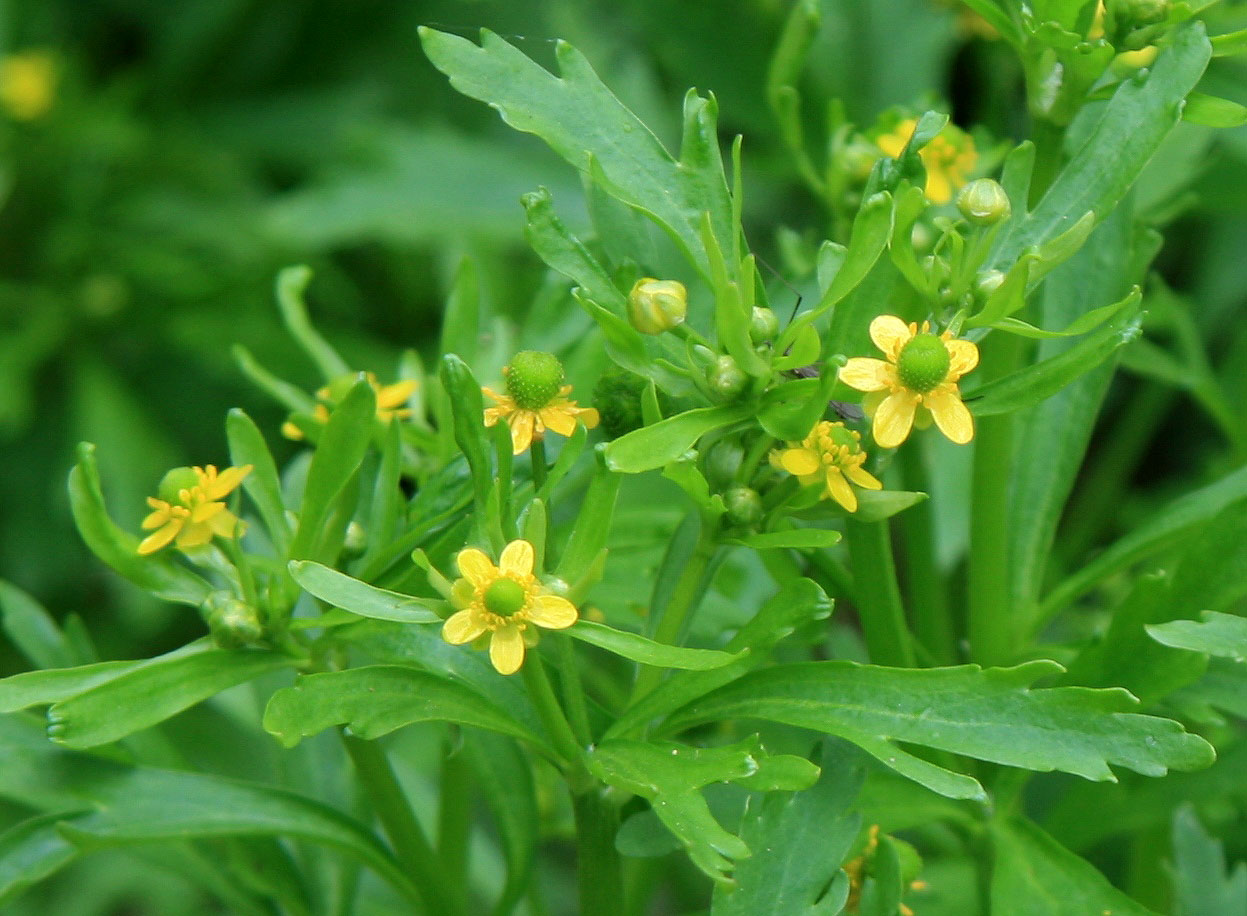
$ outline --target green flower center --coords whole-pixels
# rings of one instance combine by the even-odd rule
[[[506,376],[506,387],[509,394],[521,409],[538,410],[548,405],[557,395],[564,381],[564,370],[558,359],[550,353],[529,350],[519,352],[513,357]]]
[[[902,349],[897,362],[897,370],[900,381],[906,388],[919,393],[925,393],[934,389],[946,379],[950,366],[950,355],[943,340],[931,333],[921,333],[912,338]]]
[[[490,611],[501,616],[508,617],[522,609],[527,601],[527,593],[523,586],[510,578],[499,578],[486,588],[483,600],[486,608]]]
[[[191,467],[178,467],[167,472],[161,481],[158,488],[158,498],[173,505],[181,505],[180,491],[194,488],[199,482],[199,477]]]

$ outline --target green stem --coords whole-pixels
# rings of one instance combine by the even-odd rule
[[[944,581],[936,560],[933,513],[931,503],[927,500],[912,507],[900,516],[905,548],[906,590],[913,616],[916,638],[936,664],[952,664],[956,658],[956,638]],[[931,492],[922,450],[916,447],[900,450],[899,456],[906,486],[910,491]]]
[[[556,696],[539,653],[531,650],[525,658],[521,671],[529,695],[547,732],[553,740],[556,749],[563,758],[566,766],[566,776],[574,791],[581,791],[592,782],[584,763],[582,746],[577,739]]]
[[[624,892],[620,857],[615,846],[615,837],[619,827],[619,812],[596,788],[573,797],[573,805],[577,836],[578,880],[581,913],[596,916],[622,916],[625,912]]]
[[[470,773],[462,755],[456,753],[457,734],[453,732],[443,743],[442,753],[438,831],[438,857],[444,879],[451,887],[467,888],[467,877],[468,844],[471,824],[471,798]],[[465,902],[461,894],[460,901]]]
[[[849,550],[858,608],[865,639],[872,663],[880,665],[908,667],[915,667],[915,656],[897,580],[887,520],[861,523],[850,518],[846,523],[846,538]]]
[[[653,635],[655,641],[674,646],[681,637],[688,616],[701,600],[705,589],[705,573],[717,548],[717,528],[715,520],[702,516],[701,527],[695,547],[675,585]],[[664,668],[650,666],[640,666],[631,699],[635,700],[650,692],[662,680]]]
[[[534,437],[530,449],[530,455],[532,467],[532,477],[534,489],[538,490],[545,484],[548,468],[544,443],[543,439]]]
[[[685,322],[682,322],[671,329],[677,336],[686,341],[713,350],[714,348],[707,339]]]
[[[969,639],[972,659],[986,666],[1006,663],[1013,655],[1017,628],[1015,610],[1011,605],[1009,507],[1009,488],[1014,458],[1014,421],[1012,413],[981,418],[976,435],[972,479],[969,578]],[[1006,375],[1020,365],[1024,352],[1022,338],[1000,333],[992,337],[993,346],[984,349],[983,372],[985,382]]]
[[[1036,156],[1030,184],[1029,205],[1033,208],[1052,184],[1059,172],[1063,161],[1063,151],[1065,136],[1064,128],[1042,117],[1034,117],[1032,124],[1032,139],[1036,147]]]
[[[735,482],[742,486],[749,486],[756,471],[762,459],[770,449],[776,440],[771,435],[762,434],[757,437],[744,457],[737,472]]]
[[[387,756],[376,742],[361,739],[342,733],[342,740],[356,770],[360,784],[367,794],[376,815],[380,821],[403,868],[412,876],[430,911],[439,915],[456,916],[465,913],[458,892],[449,887],[439,866],[439,861],[394,773]]]
[[[594,740],[577,658],[570,638],[566,633],[554,632],[546,636],[555,644],[564,705],[568,712],[569,720],[579,746],[586,747]]]

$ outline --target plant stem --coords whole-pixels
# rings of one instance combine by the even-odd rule
[[[653,636],[656,642],[672,645],[676,645],[683,631],[688,616],[704,595],[705,585],[703,581],[708,566],[717,548],[716,524],[704,516],[701,520],[701,528],[694,549],[673,589]],[[650,692],[661,681],[664,669],[652,666],[640,666],[632,695],[633,701]]]
[[[564,759],[567,768],[566,775],[574,791],[582,791],[591,781],[583,760],[583,749],[576,737],[553,690],[540,655],[536,650],[527,654],[521,670],[525,685],[546,730],[554,742],[556,749]]]
[[[569,720],[580,747],[589,746],[593,739],[586,701],[576,655],[569,636],[565,633],[555,632],[546,636],[555,644],[564,704],[568,712]]]
[[[915,659],[911,635],[908,629],[897,579],[887,521],[861,522],[850,519],[846,521],[846,535],[853,572],[855,592],[865,639],[872,663],[880,665],[914,667]]]
[[[342,740],[370,802],[388,837],[401,865],[412,876],[430,911],[439,915],[458,916],[464,912],[457,890],[449,887],[439,866],[439,860],[397,779],[386,755],[376,742],[361,739],[342,733]]]
[[[596,916],[619,916],[625,912],[624,892],[620,857],[615,846],[615,838],[619,825],[619,811],[596,788],[573,797],[573,804],[577,837],[578,881],[581,913]]]
[[[943,577],[936,562],[932,504],[927,500],[912,507],[901,515],[900,522],[904,538],[907,595],[913,615],[916,638],[937,664],[951,664],[956,658],[956,638]],[[931,492],[922,450],[915,447],[899,451],[906,488],[913,491]]]
[[[1037,116],[1032,119],[1032,139],[1036,146],[1036,156],[1031,181],[1029,197],[1029,206],[1033,208],[1052,184],[1060,170],[1063,158],[1063,151],[1065,132],[1064,128],[1043,117]]]
[[[544,443],[543,439],[534,437],[530,447],[530,454],[532,469],[532,477],[534,490],[538,490],[545,484],[548,468]]]
[[[1013,414],[981,418],[976,435],[972,480],[969,575],[969,638],[972,659],[986,666],[1008,662],[1014,651],[1016,610],[1011,606],[1009,514],[1009,487],[1013,463]],[[984,350],[984,382],[1009,374],[1021,363],[1024,342],[1017,336],[1000,333],[993,337],[994,346]]]
[[[455,753],[457,732],[453,731],[443,742],[441,770],[437,852],[444,878],[452,887],[467,888],[468,845],[471,822],[471,792],[468,768],[462,756]]]

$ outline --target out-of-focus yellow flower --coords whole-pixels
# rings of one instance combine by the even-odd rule
[[[577,608],[565,598],[547,592],[533,573],[535,555],[532,544],[523,539],[510,542],[501,553],[497,568],[480,549],[467,548],[459,552],[456,562],[462,577],[451,588],[451,600],[460,609],[443,624],[443,639],[454,645],[462,645],[489,633],[490,660],[497,671],[506,675],[514,673],[523,663],[526,647],[526,631],[533,625],[551,629],[564,629],[577,622]]]
[[[553,355],[539,351],[522,351],[514,356],[510,366],[503,368],[508,394],[499,394],[487,387],[482,387],[482,393],[497,405],[484,409],[484,424],[490,428],[503,419],[510,428],[514,455],[519,455],[531,446],[533,441],[542,439],[547,428],[563,436],[573,435],[577,421],[591,429],[597,426],[600,418],[597,409],[580,407],[567,398],[573,387],[562,384],[564,376],[563,367]]]
[[[898,446],[907,438],[917,415],[919,426],[925,425],[933,417],[938,428],[953,442],[966,445],[973,437],[974,429],[972,416],[961,399],[957,381],[978,365],[978,349],[972,342],[955,338],[947,331],[939,335],[931,333],[928,321],[919,328],[915,323],[907,324],[896,316],[880,315],[870,325],[870,337],[888,359],[852,358],[839,370],[839,379],[854,388],[869,393],[862,405],[873,418],[872,432],[877,445],[886,448]]]
[[[0,60],[0,104],[14,119],[26,121],[38,119],[49,111],[55,99],[57,72],[55,60],[49,52],[41,50],[29,50],[6,56]]]
[[[835,501],[850,513],[858,508],[858,499],[850,483],[867,489],[880,490],[883,484],[862,467],[868,455],[860,447],[860,434],[849,429],[841,422],[820,421],[801,442],[789,442],[786,448],[772,451],[769,457],[771,465],[797,477],[804,486],[823,482],[825,496]]]
[[[404,407],[418,387],[418,381],[406,380],[388,385],[381,386],[374,373],[365,373],[365,377],[374,392],[376,403],[376,418],[385,425],[395,418],[405,418],[411,416],[411,409]],[[353,374],[346,378],[345,390],[338,390],[344,386],[336,383],[324,386],[315,393],[318,400],[311,415],[312,420],[321,426],[327,423],[330,416],[330,406],[336,403],[356,380],[357,376]],[[304,438],[302,430],[289,418],[281,428],[283,435],[298,442]]]
[[[138,545],[137,552],[141,555],[151,554],[175,541],[179,549],[205,545],[215,536],[232,537],[240,521],[226,506],[222,500],[237,487],[252,469],[252,465],[229,468],[218,474],[216,466],[175,468],[166,474],[159,487],[159,497],[149,497],[146,502],[154,510],[143,520],[141,528],[154,531]]]
[[[950,202],[955,191],[965,184],[977,161],[978,156],[972,138],[950,122],[919,153],[927,173],[925,192],[928,199],[937,204]],[[916,130],[917,120],[910,118],[900,122],[891,131],[876,138],[875,143],[886,155],[898,157]]]

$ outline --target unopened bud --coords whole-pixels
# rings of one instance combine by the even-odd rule
[[[965,218],[973,224],[981,226],[990,226],[1009,218],[1011,211],[1011,204],[1003,187],[993,179],[979,178],[965,185],[958,194],[956,199],[957,207]]]
[[[774,339],[778,332],[779,326],[779,319],[771,309],[762,307],[752,307],[751,318],[749,332],[751,340],[754,344],[760,344]]]
[[[677,281],[642,278],[635,283],[628,297],[627,308],[629,320],[634,328],[644,334],[656,335],[670,330],[684,322],[687,312],[687,293],[683,284]]]
[[[718,357],[714,364],[707,372],[706,379],[712,391],[719,400],[726,401],[733,400],[743,392],[749,379],[731,356],[724,355]]]
[[[733,524],[746,527],[757,525],[763,518],[763,507],[761,498],[757,491],[748,487],[734,487],[724,492],[723,497],[727,519]]]
[[[255,609],[225,592],[217,591],[210,594],[201,606],[201,612],[208,626],[213,640],[219,648],[236,649],[257,643],[263,636],[263,628]]]
[[[1118,26],[1127,29],[1154,24],[1162,21],[1168,16],[1170,9],[1170,0],[1108,0],[1107,11]]]
[[[719,487],[724,486],[735,478],[744,457],[744,450],[736,441],[720,440],[711,447],[705,456],[705,476],[712,486]]]

